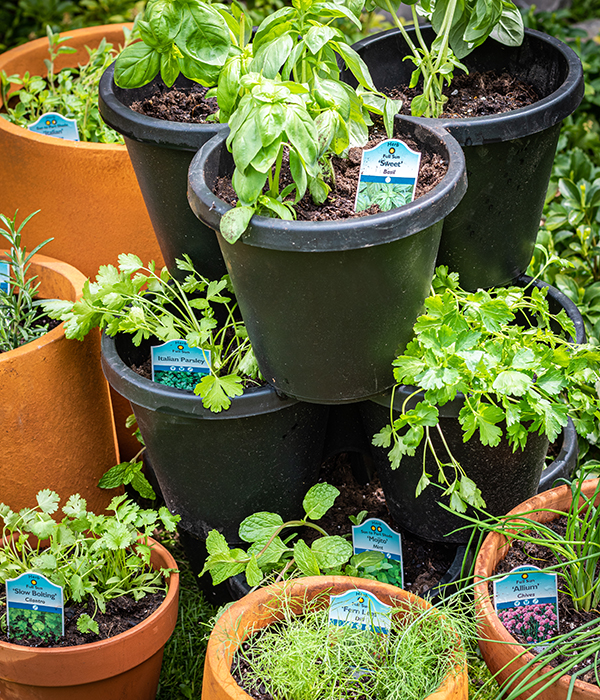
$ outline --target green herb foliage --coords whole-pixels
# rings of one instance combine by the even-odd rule
[[[438,406],[443,406],[462,392],[465,402],[458,415],[465,443],[476,434],[483,445],[496,446],[504,436],[515,451],[524,447],[529,433],[544,433],[552,443],[571,417],[580,435],[594,434],[600,404],[595,386],[600,368],[600,352],[591,345],[574,345],[570,340],[574,335],[574,326],[563,309],[555,316],[549,313],[545,290],[510,287],[469,293],[460,289],[457,275],[440,266],[433,281],[434,293],[425,301],[426,311],[414,325],[415,338],[393,364],[396,384],[414,386],[415,390],[395,416],[391,407],[391,423],[374,436],[373,444],[390,449],[389,456],[392,468],[398,468],[404,455],[413,455],[423,442],[424,455],[428,450],[433,456],[439,472],[435,476],[424,469],[417,487],[417,496],[436,476],[455,511],[463,512],[468,504],[485,507],[480,491],[448,449],[446,455],[437,455],[429,438],[431,429],[441,434]],[[408,402],[422,390],[426,393],[414,408],[408,408]],[[550,327],[553,323],[563,331],[557,335]]]
[[[153,261],[145,267],[138,256],[131,254],[120,254],[118,268],[111,265],[101,266],[95,282],[85,281],[82,298],[74,303],[56,301],[45,303],[45,310],[51,316],[65,321],[66,337],[82,340],[92,328],[99,327],[111,336],[121,333],[133,334],[133,344],[139,346],[143,339],[156,338],[162,342],[185,339],[190,347],[199,347],[210,352],[210,374],[203,376],[194,389],[195,393],[201,396],[203,405],[216,413],[230,406],[232,398],[243,394],[243,377],[250,382],[258,377],[258,367],[243,323],[235,317],[236,304],[225,293],[229,288],[229,279],[225,276],[221,281],[209,281],[196,273],[189,257],[176,261],[178,269],[186,273],[183,283],[172,277],[166,267],[157,272]],[[217,305],[224,310],[225,321],[219,325],[214,309]]]
[[[396,11],[401,3],[396,0],[369,0],[367,8],[379,7],[389,12],[411,51],[407,57],[415,66],[409,86],[415,88],[421,79],[424,92],[411,100],[411,111],[414,116],[440,117],[447,99],[442,93],[444,82],[450,85],[455,68],[469,72],[460,61],[490,36],[506,46],[520,46],[524,35],[523,20],[516,6],[509,0],[468,0],[464,2],[456,0],[414,0],[406,2],[411,8],[416,39],[413,43]],[[430,46],[425,43],[419,28],[419,13],[430,20],[437,37]]]
[[[62,623],[61,614],[37,610],[15,609],[11,611],[10,620],[10,636],[15,638],[30,637],[35,637],[47,641],[51,641],[62,634]]]
[[[129,594],[137,600],[164,588],[163,577],[166,571],[154,571],[150,565],[151,549],[147,540],[159,523],[168,531],[173,531],[180,516],[172,516],[164,506],[158,510],[144,510],[124,496],[114,497],[107,509],[108,515],[97,515],[87,511],[86,501],[77,494],[70,496],[62,508],[63,517],[58,516],[60,497],[48,488],[37,493],[37,506],[14,512],[6,504],[0,504],[0,516],[4,543],[0,549],[0,584],[30,571],[42,574],[55,584],[63,587],[64,602],[93,600],[96,608],[104,612],[107,600]],[[89,621],[84,620],[81,625],[91,629]],[[5,626],[5,618],[0,623]]]
[[[346,700],[359,698],[419,700],[432,694],[442,683],[446,675],[453,673],[465,663],[464,640],[473,636],[473,626],[464,613],[460,614],[455,606],[425,609],[411,602],[401,609],[392,611],[393,621],[390,636],[343,626],[330,625],[328,619],[329,596],[321,596],[303,605],[303,615],[294,615],[295,606],[285,598],[285,591],[275,603],[282,620],[247,638],[234,663],[243,661],[249,664],[249,670],[244,669],[244,679],[252,686],[264,685],[272,696],[289,700]]]
[[[55,74],[54,64],[58,55],[77,52],[64,44],[70,37],[61,37],[48,27],[47,32],[49,43],[49,59],[44,59],[48,72],[47,78],[32,76],[27,71],[22,77],[16,74],[8,76],[4,70],[0,74],[0,94],[5,110],[0,115],[12,123],[26,128],[47,112],[56,112],[68,118],[76,119],[81,141],[105,143],[123,143],[122,137],[106,125],[100,116],[98,108],[98,83],[103,73],[113,61],[116,53],[112,45],[103,38],[98,47],[93,50],[86,46],[89,56],[89,62],[76,68],[66,68]],[[16,97],[18,101],[14,108],[8,106],[9,100]],[[19,89],[9,94],[11,87],[20,85]],[[124,33],[127,38],[130,32],[125,28]]]
[[[26,224],[38,212],[34,212],[23,220],[17,228],[17,212],[12,219],[0,213],[0,223],[6,227],[0,229],[0,233],[11,247],[0,258],[0,262],[8,262],[10,275],[8,292],[0,288],[0,352],[7,352],[39,338],[47,332],[49,326],[42,321],[44,312],[41,306],[43,302],[35,298],[39,288],[37,277],[29,274],[32,258],[41,248],[53,239],[49,239],[38,245],[29,254],[22,244],[22,231]]]
[[[326,483],[319,483],[312,487],[305,496],[303,503],[305,513],[303,518],[284,522],[279,514],[268,512],[257,512],[247,517],[240,525],[239,535],[242,540],[251,544],[246,552],[242,548],[230,549],[223,535],[215,530],[210,531],[206,541],[208,556],[200,576],[210,571],[214,585],[243,572],[249,585],[258,586],[269,577],[276,576],[278,580],[303,575],[340,574],[381,580],[385,582],[399,578],[402,574],[379,552],[371,551],[353,555],[353,547],[346,537],[328,535],[317,523],[332,506],[339,493],[338,489]],[[303,539],[296,539],[296,531],[304,526],[316,530],[319,536],[309,547]],[[352,516],[352,521],[360,525],[367,511],[363,511],[356,517]],[[293,532],[282,537],[285,530]]]

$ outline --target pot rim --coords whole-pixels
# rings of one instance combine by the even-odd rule
[[[381,245],[401,239],[424,230],[439,222],[457,206],[467,189],[466,166],[463,152],[458,143],[447,131],[438,126],[410,117],[397,116],[396,120],[404,122],[414,129],[417,140],[421,129],[436,136],[447,152],[448,170],[441,182],[425,195],[399,208],[363,217],[330,221],[290,221],[254,215],[248,228],[239,240],[245,244],[257,247],[284,251],[305,252],[319,252],[342,251]],[[228,134],[221,132],[207,142],[194,157],[190,165],[188,177],[188,200],[193,211],[203,223],[218,231],[221,217],[232,207],[214,194],[206,184],[204,173],[212,167],[212,162],[221,155]],[[398,231],[400,221],[405,225]],[[220,239],[223,246],[230,244]]]
[[[536,30],[525,28],[525,39],[535,39],[554,48],[566,62],[567,74],[563,83],[557,90],[531,105],[500,114],[457,119],[417,117],[419,122],[429,124],[433,123],[448,130],[459,142],[463,146],[475,146],[487,143],[509,141],[542,131],[556,125],[575,110],[582,100],[584,93],[583,68],[577,54],[563,42],[556,38]],[[400,29],[391,29],[373,35],[353,44],[353,48],[360,53],[360,49],[369,48],[381,38],[385,36],[398,36],[402,40]],[[420,29],[427,31],[431,25],[426,25]],[[507,48],[495,41],[499,47]]]
[[[137,374],[122,360],[117,350],[115,337],[131,342],[131,337],[123,333],[111,338],[103,331],[101,341],[102,359],[102,368],[107,379],[112,388],[134,404],[150,410],[200,420],[222,420],[242,418],[279,411],[299,402],[295,399],[278,394],[272,386],[268,385],[246,389],[243,395],[232,398],[229,409],[215,413],[204,407],[200,398],[193,393],[167,386],[150,380]]]
[[[109,144],[92,142],[76,141],[61,139],[34,132],[10,122],[0,117],[0,130],[4,130],[12,135],[33,141],[45,146],[51,145],[58,148],[69,149],[124,152],[126,147],[122,144],[113,143]],[[106,33],[125,28],[133,28],[133,23],[125,23],[102,25],[61,32],[59,36],[71,38],[78,43],[91,41],[98,36],[104,36]],[[5,70],[6,63],[18,58],[37,51],[41,48],[46,49],[48,45],[48,40],[45,36],[8,50],[0,55],[0,70]],[[6,73],[11,74],[10,69]]]
[[[494,609],[488,591],[488,578],[492,576],[498,561],[505,557],[500,556],[500,550],[506,546],[506,538],[498,533],[488,533],[476,558],[474,570],[474,593],[476,610],[482,632],[481,637],[488,645],[500,644],[503,649],[510,650],[513,660],[523,665],[536,658],[521,645],[506,629],[500,621]],[[512,509],[507,515],[525,514],[533,510],[542,508],[566,511],[571,501],[571,488],[567,485],[562,485],[532,497]],[[591,698],[600,698],[600,688],[587,682],[576,679],[574,687]],[[551,513],[536,513],[522,516],[526,518],[547,522],[555,519],[558,515]],[[582,491],[588,497],[593,494],[600,479],[590,479],[585,481]],[[565,695],[571,679],[571,675],[565,674],[556,680],[554,685],[564,686]],[[547,665],[537,668],[536,675],[552,672],[552,667]],[[495,630],[498,639],[491,638],[486,632],[486,628]]]
[[[395,601],[400,603],[404,600],[417,603],[425,609],[434,607],[427,601],[392,585],[366,579],[344,576],[314,576],[298,578],[257,589],[232,605],[221,615],[211,633],[206,652],[205,671],[202,696],[203,700],[210,700],[213,696],[216,678],[223,682],[224,690],[218,694],[217,700],[222,700],[226,697],[236,700],[247,700],[250,696],[237,685],[230,672],[228,662],[235,651],[234,643],[228,635],[228,631],[241,625],[244,632],[250,632],[251,616],[258,619],[258,628],[267,625],[266,621],[273,618],[270,602],[276,594],[286,589],[291,590],[291,595],[305,599],[314,589],[314,597],[329,590],[334,590],[338,593],[354,589],[363,589],[375,594],[382,593],[389,598],[389,602]],[[455,674],[449,673],[439,688],[424,700],[435,700],[439,698],[467,698],[467,672],[465,667]],[[244,639],[250,634],[244,634]]]
[[[148,542],[152,548],[155,567],[176,569],[169,575],[167,595],[159,607],[144,620],[134,627],[110,638],[77,646],[45,648],[24,646],[0,641],[0,675],[14,682],[17,668],[21,679],[25,674],[25,684],[56,687],[81,685],[98,681],[110,677],[106,672],[106,667],[118,666],[112,677],[140,664],[161,649],[173,632],[177,618],[179,587],[179,575],[177,563],[168,550],[154,539],[148,537]],[[59,663],[65,659],[71,664],[67,683],[62,673],[55,683],[48,676],[46,667]],[[124,644],[135,651],[135,661],[127,661],[119,650]],[[94,656],[93,664],[85,663],[83,659],[77,664],[78,657],[89,654]],[[139,634],[148,638],[144,644],[140,643]],[[161,628],[156,626],[160,620]]]

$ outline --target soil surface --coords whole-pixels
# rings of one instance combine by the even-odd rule
[[[165,598],[164,591],[146,595],[143,599],[136,601],[131,596],[122,596],[106,602],[106,612],[95,611],[94,602],[82,603],[73,603],[65,607],[64,623],[65,635],[52,642],[41,640],[37,637],[16,638],[7,636],[6,632],[0,631],[0,641],[23,646],[40,647],[63,647],[76,646],[111,638],[136,626],[148,617],[158,608]],[[77,630],[77,619],[85,612],[95,619],[99,627],[99,634],[89,633],[83,634]],[[5,604],[5,586],[0,585],[0,611],[4,610]]]
[[[321,206],[314,203],[310,194],[306,193],[302,200],[294,206],[299,221],[327,221],[361,217],[381,212],[379,206],[375,205],[366,210],[358,212],[354,211],[356,194],[359,179],[362,151],[374,147],[381,142],[387,140],[387,135],[381,123],[375,123],[370,129],[370,139],[364,148],[350,148],[347,159],[333,157],[331,161],[335,175],[335,185],[329,179],[328,183],[332,188],[326,201]],[[414,199],[421,197],[433,189],[443,178],[447,171],[448,164],[442,157],[409,138],[399,137],[413,150],[421,151],[421,161]],[[237,203],[237,196],[228,177],[218,178],[213,191],[218,197],[232,206]],[[281,189],[291,182],[291,178],[287,159],[284,153],[281,180]],[[264,191],[269,190],[266,185]]]
[[[493,70],[484,73],[474,72],[469,74],[459,73],[453,78],[451,86],[445,85],[442,93],[448,97],[442,118],[470,118],[503,113],[531,105],[540,99],[534,88],[505,73],[500,75]],[[402,99],[403,103],[400,114],[410,115],[410,105],[412,98],[421,93],[421,89],[398,86],[384,92],[394,99]]]
[[[216,98],[204,98],[208,88],[197,85],[185,89],[171,88],[162,85],[149,97],[131,104],[132,110],[150,117],[171,121],[190,123],[207,123],[207,117],[217,112],[218,107]]]
[[[350,535],[352,525],[348,515],[356,516],[363,510],[367,511],[366,518],[378,518],[385,521],[393,530],[401,532],[404,576],[404,590],[420,595],[437,584],[450,566],[456,553],[457,546],[427,542],[402,530],[390,516],[379,480],[376,474],[372,475],[369,482],[362,484],[353,475],[350,453],[341,453],[324,462],[321,468],[319,481],[326,482],[338,488],[341,492],[331,509],[318,523],[329,535]],[[309,531],[302,535],[310,543]]]
[[[559,563],[552,551],[546,547],[530,543],[514,540],[506,556],[498,565],[495,574],[508,573],[517,567],[529,564],[542,569]],[[597,610],[588,613],[575,610],[571,598],[561,591],[561,579],[559,574],[558,581],[559,632],[563,632],[574,629],[592,620],[598,620],[599,631],[600,635],[600,618]],[[547,524],[550,528],[562,536],[566,533],[566,517],[563,516]],[[594,671],[590,670],[577,679],[596,685]],[[514,637],[530,651],[535,655],[535,650],[528,645],[526,639],[518,634],[512,633]],[[566,661],[568,657],[560,656],[550,662],[550,666],[554,667]],[[574,672],[593,662],[594,658],[590,658],[572,668]],[[493,598],[493,588],[491,583],[488,584],[489,595]]]

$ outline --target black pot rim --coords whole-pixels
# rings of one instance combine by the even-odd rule
[[[249,227],[240,240],[245,244],[263,248],[299,252],[320,252],[349,250],[380,245],[406,237],[425,229],[441,220],[457,206],[467,188],[464,154],[455,139],[444,129],[411,117],[396,118],[434,133],[436,137],[444,143],[448,154],[448,171],[442,181],[427,194],[400,208],[359,218],[330,221],[288,221],[254,215]],[[219,230],[221,217],[232,207],[216,196],[206,184],[203,174],[208,165],[224,145],[227,133],[219,133],[202,147],[191,162],[188,179],[188,200],[193,211],[202,221],[215,230]],[[403,220],[407,222],[402,232],[398,232],[398,222]]]
[[[494,142],[514,140],[549,128],[557,124],[570,114],[579,106],[584,94],[583,68],[577,54],[563,42],[556,38],[535,30],[526,28],[524,41],[530,39],[538,40],[550,46],[562,56],[567,65],[567,75],[562,85],[552,93],[531,105],[500,114],[457,119],[417,117],[420,122],[429,124],[433,123],[446,129],[457,139],[462,146],[471,146]],[[384,36],[401,36],[400,29],[391,29],[368,37],[352,45],[360,54],[361,49],[369,48]],[[428,24],[421,29],[430,28]],[[495,42],[491,38],[486,41]],[[415,30],[410,28],[409,33]]]
[[[102,355],[101,359],[103,372],[112,388],[135,405],[154,411],[203,420],[223,420],[241,418],[278,411],[298,403],[294,398],[280,396],[270,385],[248,389],[241,396],[232,398],[230,408],[219,413],[214,413],[203,406],[200,398],[193,393],[170,387],[150,380],[137,374],[122,360],[117,350],[115,338],[103,332],[101,342]],[[118,336],[131,342],[131,337],[123,335]]]
[[[163,120],[152,117],[136,112],[118,98],[116,90],[121,90],[114,83],[115,62],[104,71],[99,84],[99,110],[103,119],[109,126],[122,135],[136,141],[172,148],[197,151],[207,138],[206,134],[216,134],[226,129],[226,125],[217,123],[201,124]],[[131,93],[133,102],[135,93],[142,88],[134,88],[126,92]]]

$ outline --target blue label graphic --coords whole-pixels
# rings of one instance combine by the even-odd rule
[[[368,551],[373,551],[380,552],[389,560],[397,561],[399,565],[394,565],[396,569],[396,581],[400,580],[402,587],[404,582],[403,577],[403,571],[401,537],[400,533],[393,530],[382,520],[372,518],[359,525],[352,527],[353,551],[357,554]]]
[[[9,263],[0,261],[0,291],[4,292],[9,293],[10,289],[10,267]]]
[[[9,636],[31,636],[44,638],[49,635],[62,636],[64,632],[64,614],[63,591],[62,587],[54,584],[42,575],[32,572],[28,572],[14,579],[6,581],[6,599],[8,632]]]
[[[388,634],[391,626],[391,613],[392,607],[385,604],[372,594],[365,590],[355,589],[330,598],[329,620],[330,624],[341,626],[349,626],[355,629],[368,630]]]
[[[210,374],[210,352],[197,347],[189,347],[185,340],[173,340],[151,348],[152,380],[182,389],[193,390],[197,383],[201,380],[202,376]]]
[[[539,644],[550,639],[557,634],[559,626],[558,614],[557,577],[556,573],[547,573],[536,567],[528,566],[521,566],[514,569],[505,577],[493,583],[495,610],[500,620],[510,634],[517,635],[528,643]]]
[[[43,115],[34,123],[28,126],[28,130],[37,133],[65,140],[80,141],[76,120],[67,118],[57,113],[50,112]]]
[[[374,148],[363,151],[359,180],[355,204],[355,211],[363,211],[374,204],[378,204],[380,211],[385,211],[402,206],[412,201],[414,197],[415,187],[419,171],[421,154],[412,150],[400,140],[386,140]]]

